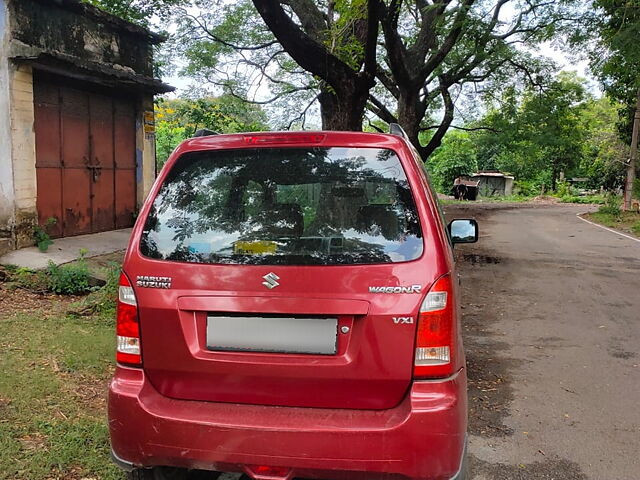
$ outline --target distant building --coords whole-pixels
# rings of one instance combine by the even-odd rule
[[[132,226],[137,211],[153,182],[155,175],[155,152],[153,95],[173,89],[153,77],[152,47],[164,38],[77,0],[0,0],[0,253],[33,244],[32,235],[34,224],[46,225],[49,218],[55,219],[55,223],[46,228],[52,237],[71,236]]]
[[[498,196],[510,196],[513,192],[514,177],[495,171],[486,171],[484,172],[479,172],[471,176],[471,179],[478,182],[479,195],[483,197]]]

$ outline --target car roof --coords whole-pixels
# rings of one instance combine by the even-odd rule
[[[180,144],[176,152],[180,154],[195,151],[225,149],[252,148],[294,147],[355,147],[386,148],[394,150],[400,150],[408,147],[407,141],[398,135],[378,133],[335,131],[281,131],[277,132],[253,132],[202,136],[188,139]]]

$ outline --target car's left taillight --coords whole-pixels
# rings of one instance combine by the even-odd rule
[[[455,293],[450,273],[439,278],[430,289],[421,306],[418,321],[416,340],[414,372],[414,378],[442,378],[452,375],[455,371],[457,363],[454,357],[456,350],[456,322]]]
[[[118,363],[133,366],[138,366],[142,365],[140,338],[137,303],[134,291],[129,280],[125,274],[121,273],[119,281],[119,288],[117,306],[117,313],[116,326],[117,342],[116,359]]]

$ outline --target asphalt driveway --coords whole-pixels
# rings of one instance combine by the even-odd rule
[[[584,223],[575,214],[587,210],[584,206],[550,205],[531,206],[479,205],[447,206],[447,218],[471,216],[478,218],[482,232],[480,244],[458,247],[459,271],[463,280],[465,339],[470,381],[470,447],[473,480],[528,479],[640,479],[640,243]]]

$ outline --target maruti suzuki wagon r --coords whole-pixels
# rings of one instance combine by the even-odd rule
[[[456,220],[446,227],[419,156],[403,135],[342,132],[284,132],[202,136],[183,142],[169,158],[139,215],[123,265],[117,313],[117,367],[109,390],[109,422],[113,459],[135,479],[164,479],[217,478],[217,472],[240,472],[252,479],[376,479],[447,480],[464,478],[467,417],[466,377],[452,245],[477,241],[477,224],[472,220]]]

